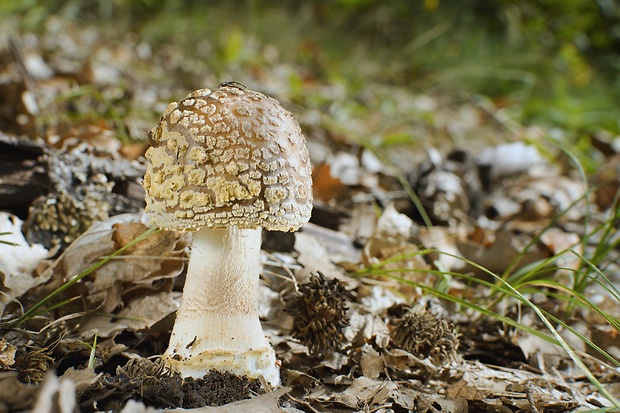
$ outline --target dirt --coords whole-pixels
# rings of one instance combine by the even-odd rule
[[[180,374],[166,371],[161,363],[140,359],[132,359],[125,366],[117,368],[116,374],[103,374],[96,383],[87,388],[79,397],[80,411],[120,411],[129,399],[143,402],[147,406],[164,409],[179,408],[189,409],[207,406],[219,406],[252,397],[265,391],[260,382],[226,372],[210,371],[201,378],[182,378]]]

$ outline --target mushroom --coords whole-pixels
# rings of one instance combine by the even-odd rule
[[[202,377],[209,370],[227,371],[251,378],[263,377],[273,386],[279,385],[279,366],[273,349],[264,335],[259,319],[257,298],[260,267],[261,228],[276,231],[295,231],[309,220],[312,208],[311,167],[304,137],[295,118],[274,99],[231,82],[221,84],[216,90],[200,89],[190,94],[180,102],[171,103],[164,112],[158,124],[148,135],[150,146],[145,155],[149,161],[143,183],[146,193],[146,212],[153,226],[170,230],[194,231],[184,289],[168,348],[163,356],[165,364],[185,377]]]

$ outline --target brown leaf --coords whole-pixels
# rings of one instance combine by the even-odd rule
[[[17,347],[9,342],[2,338],[0,341],[0,371],[9,370],[15,363],[15,356],[17,349]]]
[[[374,379],[377,379],[384,371],[384,361],[380,354],[369,344],[364,344],[361,349],[362,353],[360,364],[362,371],[363,376]]]
[[[155,234],[129,249],[127,253],[111,260],[85,277],[81,285],[87,288],[86,300],[91,308],[101,307],[104,312],[112,312],[129,305],[131,300],[140,298],[145,294],[152,295],[153,291],[170,292],[174,279],[184,268],[185,249],[187,241],[184,235],[163,231]],[[69,278],[85,270],[103,258],[130,242],[145,231],[147,227],[141,223],[142,214],[123,214],[95,224],[66,250],[59,265],[59,270],[63,271],[65,278]],[[74,289],[69,290],[68,294],[78,293],[78,286]],[[144,291],[141,295],[138,290]]]
[[[126,251],[124,255],[145,255],[158,256],[166,252],[170,251],[170,247],[176,242],[174,235],[169,232],[163,231],[149,237],[133,246]],[[146,231],[149,227],[139,222],[128,222],[126,223],[117,223],[112,225],[112,239],[115,243],[115,248],[120,248],[128,244]]]
[[[342,191],[344,186],[340,180],[332,176],[330,172],[330,164],[323,164],[318,166],[317,166],[313,172],[313,191],[315,199],[327,202],[333,199]]]
[[[38,385],[33,385],[25,384],[18,380],[18,373],[14,371],[0,373],[0,399],[3,405],[7,407],[11,411],[23,411],[31,408],[34,400],[40,388]]]
[[[90,316],[80,327],[80,331],[83,336],[90,336],[96,331],[100,336],[109,337],[126,330],[131,331],[137,331],[147,329],[167,316],[175,312],[179,306],[178,302],[179,294],[170,292],[157,292],[159,293],[148,295],[143,295],[129,301],[124,308],[117,313],[114,317],[108,316]]]
[[[475,386],[465,380],[460,380],[457,382],[452,384],[447,388],[446,393],[447,397],[452,398],[461,398],[470,401],[477,400],[481,400],[483,397],[481,393],[477,390]]]
[[[61,380],[70,380],[74,383],[76,391],[79,394],[88,388],[88,387],[96,382],[103,373],[97,373],[91,368],[76,369],[72,367],[70,367],[60,376]]]
[[[496,274],[500,274],[505,270],[516,260],[518,260],[515,270],[521,268],[526,265],[549,257],[550,252],[545,248],[538,245],[532,246],[525,254],[521,254],[530,239],[530,236],[506,230],[500,230],[495,233],[495,239],[489,245],[482,245],[466,240],[457,242],[457,246],[464,258],[478,264],[487,270]],[[481,270],[477,267],[467,265],[463,272],[472,272],[485,279],[491,279],[490,275],[486,272]]]

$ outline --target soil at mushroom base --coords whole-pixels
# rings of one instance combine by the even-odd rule
[[[196,408],[206,406],[218,406],[248,398],[265,390],[257,380],[252,380],[225,372],[210,371],[204,377],[196,379],[190,378],[184,378],[178,373],[172,373],[160,370],[161,364],[144,359],[130,359],[124,367],[118,367],[115,376],[105,373],[92,385],[85,391],[79,395],[79,403],[80,411],[86,412],[93,411],[120,411],[128,400],[138,400],[149,406],[157,408]]]

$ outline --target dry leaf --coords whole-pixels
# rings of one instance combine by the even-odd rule
[[[136,290],[143,290],[145,294],[150,294],[154,291],[168,292],[172,289],[173,279],[181,273],[184,267],[186,239],[173,232],[162,231],[137,244],[124,254],[113,259],[84,278],[83,283],[87,289],[87,300],[92,309],[103,305],[103,311],[110,312],[128,305],[129,296],[136,297]],[[57,269],[68,278],[80,273],[98,261],[128,243],[148,229],[141,221],[144,217],[140,214],[123,214],[95,224],[66,250]]]
[[[159,293],[148,295],[143,295],[137,298],[130,300],[126,306],[117,313],[110,315],[91,315],[80,327],[80,331],[84,337],[91,337],[96,331],[99,336],[110,337],[125,330],[130,331],[137,331],[147,329],[177,310],[179,306],[180,294],[173,292],[159,292]]]
[[[340,180],[332,176],[329,164],[323,164],[316,167],[313,172],[313,190],[314,198],[324,202],[328,202],[336,197],[342,191],[344,186]]]
[[[459,398],[470,401],[483,399],[482,394],[471,384],[467,381],[462,379],[457,382],[452,384],[448,387],[446,391],[446,395],[450,398]]]
[[[374,341],[376,345],[380,348],[386,348],[390,341],[389,330],[387,325],[381,317],[374,315],[368,314],[365,318],[366,323],[363,332],[365,338],[367,342]]]
[[[496,274],[500,274],[518,259],[518,263],[514,268],[515,270],[532,263],[538,261],[548,258],[550,253],[546,248],[542,248],[538,245],[532,246],[525,254],[520,255],[530,239],[530,237],[524,234],[519,234],[512,231],[500,230],[495,233],[495,239],[490,244],[480,244],[467,240],[457,241],[457,247],[465,259],[478,264],[483,268]],[[473,272],[479,276],[486,279],[491,279],[490,275],[486,272],[481,270],[477,267],[467,265],[464,272]]]
[[[359,160],[355,155],[345,152],[338,152],[328,160],[330,168],[330,175],[341,182],[344,186],[354,186],[359,184],[361,176],[363,172],[360,167]]]
[[[15,356],[17,349],[17,347],[9,342],[2,338],[0,341],[0,371],[8,370],[14,365],[15,361]]]
[[[439,369],[434,365],[430,359],[421,359],[404,350],[398,349],[390,349],[384,356],[385,366],[395,371],[404,372],[411,370],[413,368],[416,370],[422,369],[431,372],[435,372]]]
[[[173,278],[180,274],[183,269],[183,261],[168,260],[168,268],[163,267],[163,263],[169,258],[180,258],[183,252],[176,249],[178,239],[175,233],[162,231],[137,244],[121,256],[108,262],[105,266],[97,270],[93,277],[87,277],[93,282],[88,284],[90,297],[102,293],[106,295],[105,300],[104,311],[111,311],[123,304],[122,296],[136,289],[161,289],[161,280]],[[146,226],[138,222],[112,224],[112,238],[115,250],[127,244],[147,230]]]
[[[377,210],[375,205],[369,203],[353,204],[350,219],[339,227],[339,232],[348,234],[355,239],[365,241],[372,236],[376,229],[378,218]]]
[[[586,296],[590,297],[590,301],[599,309],[617,318],[620,318],[620,303],[615,295],[610,292],[608,288],[597,283],[593,283],[586,288]],[[608,320],[598,313],[591,311],[584,311],[584,319],[591,324],[600,325],[609,325]],[[617,292],[620,287],[620,282],[615,280],[614,285]]]
[[[95,383],[103,373],[95,373],[94,369],[90,368],[76,369],[70,366],[60,377],[61,380],[71,380],[74,384],[76,393],[79,394]]]
[[[589,332],[592,342],[600,348],[605,351],[617,360],[620,360],[620,333],[613,326],[606,324],[607,325],[594,326],[590,326],[591,331]],[[595,356],[600,357],[599,353],[593,349],[588,348],[589,352],[590,353]]]
[[[358,293],[364,311],[377,315],[382,314],[387,309],[397,304],[401,304],[405,302],[405,300],[388,289],[377,286],[372,286],[372,287],[360,289]]]
[[[48,256],[48,251],[39,244],[29,245],[21,231],[23,222],[15,216],[4,212],[0,212],[0,233],[9,233],[0,237],[0,244],[0,315],[3,314],[5,306],[14,299],[19,297],[34,287],[46,281],[47,278],[33,276],[33,272],[40,262]]]
[[[39,392],[40,386],[36,385],[25,384],[18,380],[18,371],[9,371],[0,373],[0,408],[4,411],[24,411],[31,408],[38,392]]]
[[[318,366],[327,368],[331,370],[336,372],[341,371],[344,366],[348,364],[350,358],[345,354],[337,352],[334,352],[327,355],[324,355],[322,359],[318,364]]]
[[[595,178],[596,182],[596,201],[598,206],[603,210],[604,210],[614,205],[620,189],[620,154],[618,154],[606,158],[602,166],[600,166]]]
[[[417,283],[432,284],[436,276],[428,272],[430,267],[426,262],[423,255],[419,254],[419,248],[409,242],[414,224],[410,218],[398,212],[393,205],[389,205],[379,219],[374,233],[368,240],[363,249],[362,261],[366,266],[380,265],[381,270],[390,270],[390,277],[380,277],[389,281],[393,276]],[[395,282],[394,286],[398,288],[407,296],[419,296],[420,292],[415,288],[400,282]]]
[[[302,233],[309,235],[314,238],[324,247],[328,254],[331,262],[339,264],[344,261],[353,262],[359,262],[360,256],[360,252],[358,248],[354,246],[354,241],[352,237],[340,231],[333,230],[310,223],[308,223],[303,226]]]
[[[362,375],[369,378],[373,379],[377,379],[384,371],[384,363],[383,359],[379,353],[369,344],[365,344],[361,347],[362,355],[360,362],[360,364],[362,371]]]
[[[304,266],[303,270],[297,272],[300,273],[300,282],[304,282],[309,278],[311,274],[319,272],[326,276],[327,280],[335,278],[342,279],[343,275],[337,266],[331,261],[330,256],[323,245],[315,238],[307,233],[299,232],[295,234],[295,250],[299,253],[298,262]]]
[[[513,228],[528,232],[532,232],[547,224],[550,219],[557,217],[561,222],[581,220],[587,212],[586,210],[587,188],[581,180],[575,180],[566,176],[559,175],[557,171],[549,167],[541,167],[528,170],[528,175],[522,177],[513,182],[508,182],[495,193],[491,194],[487,201],[487,209],[493,208],[493,219],[507,221],[508,228]],[[558,216],[561,212],[563,216]]]
[[[446,227],[434,226],[432,227],[420,227],[417,235],[424,248],[433,249],[442,253],[432,253],[427,256],[434,262],[436,267],[446,271],[461,271],[465,266],[463,260],[458,258],[462,255],[456,246],[456,241],[464,237],[460,234],[455,233],[454,229]]]
[[[77,409],[77,403],[74,383],[70,380],[61,380],[52,373],[48,373],[43,383],[32,413],[74,413]]]
[[[552,254],[557,256],[556,265],[561,268],[558,275],[562,275],[573,278],[574,270],[578,270],[580,265],[580,260],[579,256],[583,256],[584,250],[579,234],[566,232],[558,228],[549,228],[540,235],[540,241],[550,250]]]
[[[389,396],[389,391],[397,388],[394,382],[387,382],[364,377],[354,379],[353,383],[342,392],[336,393],[322,391],[318,393],[312,393],[308,398],[323,402],[331,402],[338,403],[356,410],[365,406],[370,406],[376,404],[383,404]],[[387,392],[383,389],[387,388]]]
[[[586,401],[583,393],[568,390],[562,373],[540,375],[524,370],[490,366],[478,363],[464,365],[459,368],[463,374],[462,381],[449,388],[448,395],[457,395],[470,401],[475,401],[477,406],[483,410],[512,408],[509,411],[520,410],[529,410],[531,406],[530,398],[538,407],[546,406],[544,410],[567,411],[579,406],[592,408],[596,407]]]

